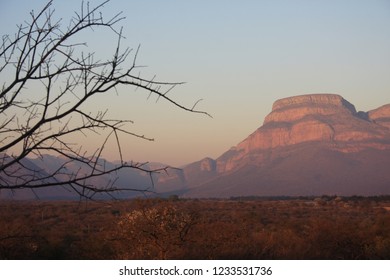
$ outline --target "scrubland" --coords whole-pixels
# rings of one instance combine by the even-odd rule
[[[124,201],[89,202],[39,201],[0,201],[0,259],[337,259],[390,259],[390,197],[324,197],[278,198],[239,198],[227,200],[185,200],[174,197],[167,199],[139,199]]]

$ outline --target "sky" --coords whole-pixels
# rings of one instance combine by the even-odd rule
[[[137,60],[139,64],[147,67],[141,69],[141,75],[151,79],[155,74],[157,80],[171,82],[186,82],[170,93],[170,97],[190,108],[197,100],[202,99],[196,108],[207,112],[214,117],[186,112],[162,100],[148,99],[148,94],[124,88],[96,100],[86,109],[108,108],[111,117],[135,121],[131,128],[135,132],[156,139],[150,142],[128,136],[122,136],[123,155],[127,160],[158,162],[179,166],[207,157],[216,158],[233,146],[237,144],[262,125],[264,117],[269,113],[275,100],[290,96],[313,93],[337,93],[355,105],[357,110],[368,111],[390,102],[390,0],[246,0],[237,1],[221,0],[156,1],[148,0],[138,1],[112,0],[102,9],[103,15],[109,17],[121,11],[126,18],[117,25],[123,28],[124,39],[121,45],[136,48],[141,45]],[[42,0],[0,0],[0,35],[13,34],[16,30],[16,25],[23,22],[31,10],[37,11],[47,2]],[[116,41],[103,36],[97,31],[92,31],[82,36],[88,43],[88,48],[105,58],[115,51]],[[81,0],[54,1],[55,17],[62,18],[65,27],[73,12],[80,10]],[[106,156],[109,160],[117,159],[117,151],[109,146]],[[85,146],[96,139],[79,139]],[[102,2],[93,0],[91,6]]]

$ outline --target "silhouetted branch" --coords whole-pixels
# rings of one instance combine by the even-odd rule
[[[54,19],[54,11],[51,0],[38,14],[30,13],[30,20],[18,26],[18,30],[13,38],[7,35],[3,36],[0,48],[0,74],[8,73],[11,79],[3,83],[0,92],[0,189],[16,190],[26,188],[32,189],[59,186],[72,190],[82,197],[92,198],[96,193],[110,193],[123,190],[151,191],[149,186],[141,190],[133,188],[120,188],[115,184],[116,180],[111,180],[104,186],[93,185],[92,178],[113,174],[124,168],[142,171],[151,174],[164,171],[169,167],[151,170],[141,163],[124,163],[120,138],[124,135],[129,135],[149,141],[154,139],[129,131],[128,126],[133,121],[109,119],[105,110],[92,114],[83,110],[83,105],[90,104],[95,96],[117,90],[118,86],[123,85],[141,89],[150,95],[155,95],[186,111],[210,115],[195,108],[199,100],[191,107],[184,106],[168,96],[174,88],[182,83],[161,82],[141,77],[133,72],[139,67],[136,62],[139,52],[140,46],[135,50],[128,48],[122,50],[121,45],[123,37],[121,28],[115,26],[124,19],[120,12],[108,20],[104,20],[101,11],[108,0],[95,7],[83,2],[80,12],[76,12],[67,27],[63,28],[62,21]],[[85,53],[81,50],[87,43],[77,41],[81,34],[99,28],[107,29],[117,36],[117,44],[112,57],[107,60],[97,60],[95,52]],[[28,165],[25,159],[34,156],[42,158],[47,154],[63,158],[63,164],[51,171],[37,169]],[[88,132],[102,136],[104,140],[99,148],[92,153],[78,144],[69,142],[69,139],[76,139],[78,135],[88,136]],[[102,157],[106,144],[112,137],[115,141],[120,160],[119,165],[107,167]],[[41,90],[35,92],[30,89],[37,85],[41,85]],[[134,52],[130,67],[126,66],[130,55]],[[79,164],[79,169],[72,169],[71,164]]]

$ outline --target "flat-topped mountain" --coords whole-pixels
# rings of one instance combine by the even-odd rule
[[[385,138],[389,136],[389,132],[388,127],[384,126],[382,122],[375,122],[381,119],[386,119],[386,112],[390,117],[390,110],[380,110],[376,113],[364,112],[357,112],[354,106],[339,95],[329,94],[317,94],[292,97],[279,100],[274,103],[272,111],[265,119],[263,126],[250,136],[238,145],[238,149],[244,149],[248,151],[256,149],[265,149],[292,145],[307,142],[317,141],[355,146],[359,142],[366,142],[370,145],[377,141]]]
[[[390,133],[388,125],[389,124],[390,110],[378,109],[368,112],[357,112],[354,106],[339,95],[331,94],[313,94],[286,98],[278,100],[274,103],[272,111],[266,117],[263,125],[247,138],[234,148],[236,155],[229,158],[225,165],[224,172],[236,168],[232,161],[241,161],[244,157],[249,157],[253,158],[253,153],[266,151],[272,149],[286,147],[292,147],[298,144],[321,143],[326,145],[333,150],[344,152],[356,152],[367,148],[384,149],[390,149]],[[221,169],[223,164],[219,164]]]
[[[286,98],[275,101],[271,112],[266,117],[262,126],[236,146],[232,148],[215,160],[208,158],[189,165],[183,169],[183,174],[181,190],[186,192],[185,196],[198,197],[224,197],[246,195],[314,195],[330,194],[351,195],[367,195],[390,194],[390,104],[368,112],[358,112],[352,104],[337,94],[311,94]]]

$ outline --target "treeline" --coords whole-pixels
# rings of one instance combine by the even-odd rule
[[[75,202],[0,202],[0,259],[7,259],[390,259],[390,199],[367,199],[335,197],[320,197],[307,199],[257,200],[181,200],[176,197],[169,199],[142,199],[106,203],[102,202],[89,202],[85,204],[79,204]]]
[[[359,201],[382,202],[390,202],[390,195],[367,196],[360,196],[356,195],[352,196],[325,195],[320,196],[246,196],[230,197],[229,200],[238,201],[269,201],[292,200],[306,200],[308,201],[317,199],[321,199],[329,201],[336,199],[338,200],[341,199],[345,201]]]

